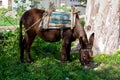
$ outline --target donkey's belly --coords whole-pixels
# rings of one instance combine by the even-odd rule
[[[39,34],[39,38],[40,36],[43,40],[51,42],[55,42],[60,40],[61,39],[61,35],[59,30],[42,30],[44,31],[39,31],[38,36]]]

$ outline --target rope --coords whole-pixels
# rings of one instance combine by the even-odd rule
[[[41,19],[38,19],[34,24],[24,31],[26,32],[31,29],[34,25],[38,23]]]

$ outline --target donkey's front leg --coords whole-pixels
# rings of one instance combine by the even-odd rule
[[[61,57],[61,59],[62,63],[63,63],[68,60],[71,61],[70,57],[70,53],[71,43],[69,40],[63,39],[62,44]]]

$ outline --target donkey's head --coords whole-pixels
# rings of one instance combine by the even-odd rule
[[[80,47],[79,54],[79,59],[82,65],[85,66],[89,64],[92,58],[93,54],[92,48],[94,39],[94,32],[90,37],[88,42],[85,43],[81,37],[79,43],[80,41],[80,43],[81,49]]]

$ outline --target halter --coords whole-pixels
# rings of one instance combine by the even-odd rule
[[[79,49],[82,51],[93,51],[90,49]]]

